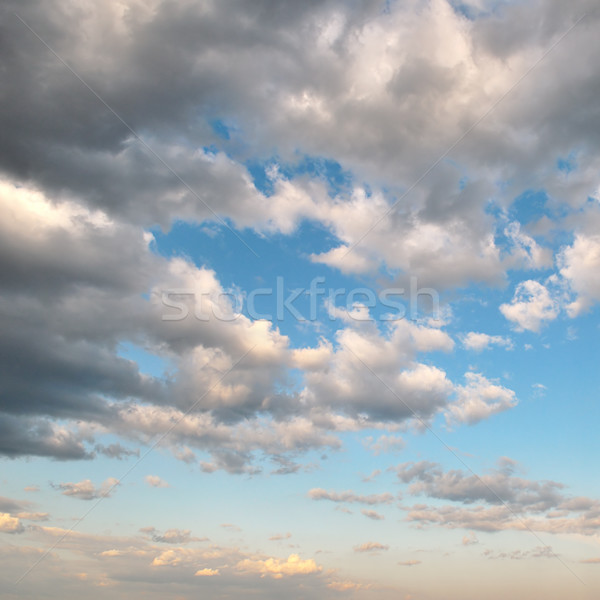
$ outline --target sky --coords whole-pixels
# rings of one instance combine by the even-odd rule
[[[188,0],[6,0],[0,11],[0,586],[2,598],[175,600],[248,598],[417,600],[596,599],[600,595],[599,359],[600,307],[600,8],[596,0],[312,0],[304,2]]]

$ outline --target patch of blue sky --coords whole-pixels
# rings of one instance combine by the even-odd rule
[[[544,472],[539,476],[559,477],[582,488],[587,484],[585,469],[577,467],[588,463],[590,453],[600,453],[600,443],[593,433],[594,423],[598,422],[600,407],[597,402],[597,393],[600,388],[600,374],[594,366],[597,362],[598,315],[599,311],[595,309],[573,321],[562,312],[555,320],[543,325],[539,333],[515,330],[499,311],[499,304],[510,301],[514,288],[511,284],[505,290],[487,295],[488,305],[474,301],[454,305],[454,322],[447,328],[458,344],[451,356],[440,354],[435,363],[445,370],[455,383],[461,383],[462,373],[470,368],[514,391],[520,402],[518,406],[473,427],[461,427],[461,442],[466,449],[479,440],[487,452],[527,458],[527,465]],[[459,334],[473,331],[508,337],[514,342],[513,351],[501,346],[494,346],[480,352],[464,349]],[[548,462],[547,450],[550,446],[558,451],[552,462]],[[576,430],[579,443],[573,446],[572,435]],[[581,459],[573,464],[573,453]]]
[[[346,305],[350,298],[349,291],[362,285],[372,285],[369,281],[361,282],[336,270],[310,260],[310,255],[327,251],[339,244],[334,237],[320,225],[304,221],[293,236],[274,235],[262,236],[250,230],[242,232],[244,239],[257,253],[258,257],[251,253],[230,231],[223,227],[208,230],[204,227],[182,222],[176,223],[167,233],[157,229],[151,230],[156,239],[154,251],[166,257],[180,256],[185,257],[199,267],[214,269],[223,288],[239,290],[245,297],[243,314],[272,319],[282,333],[290,336],[294,345],[315,344],[322,333],[330,333],[339,326],[329,318],[323,299],[329,296],[330,290],[343,289],[348,291],[337,298],[339,304]],[[308,293],[295,293],[299,289],[309,291],[313,280],[314,289],[322,290],[315,302]],[[248,299],[253,290],[253,312],[249,313]]]
[[[266,195],[271,195],[273,191],[273,182],[267,173],[276,165],[280,175],[289,180],[299,177],[308,176],[314,179],[319,179],[327,183],[329,195],[333,197],[341,193],[350,191],[354,178],[351,172],[343,168],[339,162],[325,157],[311,156],[304,154],[298,153],[296,162],[283,161],[276,155],[263,160],[259,159],[246,160],[245,165],[252,177],[256,188]]]
[[[450,4],[454,11],[460,15],[470,20],[475,20],[480,12],[475,6],[460,1],[454,0],[450,0]]]
[[[137,363],[140,372],[146,374],[156,377],[163,377],[172,367],[169,361],[163,357],[158,356],[148,351],[142,347],[131,342],[122,342],[118,347],[117,355]]]
[[[554,209],[549,206],[549,199],[546,191],[542,189],[538,190],[528,189],[514,199],[508,210],[508,217],[510,221],[517,221],[522,224],[526,224],[538,220],[543,216],[550,218],[556,217]]]
[[[578,169],[577,158],[577,153],[573,150],[568,156],[564,157],[560,157],[557,159],[556,166],[558,170],[568,175],[570,173]]]
[[[456,13],[463,16],[468,19],[474,21],[474,20],[491,16],[501,11],[506,6],[515,3],[515,0],[476,0],[472,2],[464,2],[461,0],[449,0],[449,3]]]
[[[215,118],[210,120],[209,124],[214,133],[220,138],[224,140],[231,140],[231,125],[229,125],[222,119]]]

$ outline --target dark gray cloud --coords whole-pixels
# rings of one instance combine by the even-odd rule
[[[596,51],[594,31],[599,14],[592,0],[516,4],[465,25],[449,6],[434,5],[416,16],[409,4],[383,15],[381,3],[314,2],[301,8],[252,2],[231,9],[228,2],[200,5],[157,3],[155,10],[131,9],[123,20],[107,9],[90,4],[87,15],[70,2],[8,4],[2,21],[5,58],[4,169],[19,178],[30,178],[59,193],[67,189],[109,212],[137,222],[169,222],[174,216],[203,219],[211,212],[136,140],[128,129],[10,13],[12,7],[128,123],[218,212],[245,220],[256,207],[257,194],[239,165],[214,164],[201,153],[188,152],[217,142],[242,159],[249,151],[267,157],[275,147],[285,157],[299,149],[317,156],[334,157],[358,173],[398,188],[412,184],[518,77],[519,72],[503,66],[508,57],[531,51],[532,61],[585,13],[586,20],[537,71],[455,150],[460,162],[474,171],[462,192],[457,187],[454,201],[437,175],[420,190],[424,197],[401,208],[422,222],[437,222],[452,207],[454,225],[477,249],[491,229],[483,209],[491,191],[482,187],[491,167],[518,181],[582,143],[598,147],[594,101],[599,79],[586,69],[573,67],[573,54],[583,67]],[[245,136],[224,141],[213,132],[208,122],[216,117],[232,123]],[[447,41],[431,34],[441,22],[457,57],[441,60],[434,50]],[[484,84],[493,72],[503,84],[487,92]],[[534,133],[533,148],[522,145],[521,133]],[[367,60],[379,58],[382,73],[374,73]],[[578,88],[578,95],[565,94],[565,78],[570,89]],[[369,89],[368,102],[356,100]],[[381,54],[383,39],[389,50]]]
[[[93,455],[87,450],[85,445],[78,435],[46,419],[38,418],[31,418],[20,416],[0,415],[0,454],[13,458],[25,456],[38,456],[54,458],[58,460],[69,460],[90,459]]]

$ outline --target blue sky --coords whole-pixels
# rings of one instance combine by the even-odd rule
[[[596,598],[600,589],[600,490],[597,473],[600,374],[597,365],[600,318],[600,174],[597,95],[598,12],[592,1],[411,0],[407,2],[203,2],[80,3],[54,1],[10,6],[0,25],[6,43],[0,162],[0,483],[1,584],[5,598],[227,598],[237,597],[435,600]]]

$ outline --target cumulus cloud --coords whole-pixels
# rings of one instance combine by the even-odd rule
[[[419,352],[450,351],[454,344],[449,335],[438,327],[417,324],[404,320],[392,322],[382,334],[373,321],[349,321],[347,326],[336,333],[336,350],[331,353],[327,370],[322,369],[305,372],[305,388],[301,393],[306,402],[312,405],[326,406],[333,411],[339,411],[352,418],[367,417],[371,423],[404,421],[414,417],[429,418],[447,403],[453,386],[442,369],[416,361]]]
[[[170,487],[168,483],[157,475],[146,475],[144,479],[147,484],[151,487],[161,488],[165,488]]]
[[[0,532],[13,534],[18,533],[22,533],[25,529],[19,518],[11,516],[9,513],[2,512],[0,515]]]
[[[447,418],[449,422],[465,423],[471,425],[489,417],[512,408],[518,403],[514,391],[492,382],[482,375],[468,371],[465,375],[466,385],[456,387],[457,400],[447,407]]]
[[[534,280],[527,280],[518,284],[512,301],[501,305],[500,310],[504,317],[515,324],[519,332],[525,330],[539,332],[542,326],[548,322],[556,319],[559,313],[559,304],[544,285]]]
[[[322,567],[317,565],[313,559],[302,559],[296,554],[292,554],[285,560],[274,558],[268,558],[265,560],[244,559],[238,563],[236,568],[240,571],[244,572],[257,573],[263,576],[269,576],[279,580],[285,576],[307,575],[317,573],[322,571]]]
[[[97,488],[90,479],[83,480],[77,483],[61,483],[53,485],[54,488],[60,490],[63,495],[86,500],[94,500],[100,498],[110,497],[119,484],[119,480],[114,478],[108,478]]]
[[[0,262],[1,380],[0,453],[6,456],[45,456],[58,459],[92,459],[95,452],[122,459],[134,451],[91,439],[101,431],[141,444],[181,419],[168,444],[174,455],[193,462],[195,449],[210,455],[200,466],[206,471],[254,472],[256,455],[281,455],[341,446],[335,432],[400,423],[414,416],[429,420],[448,405],[454,389],[444,370],[418,357],[422,352],[451,351],[455,342],[441,328],[402,321],[383,331],[349,325],[314,348],[295,348],[272,324],[239,316],[234,323],[161,321],[164,290],[227,292],[213,270],[155,253],[149,228],[181,221],[253,229],[261,235],[291,235],[306,218],[323,226],[333,243],[308,258],[354,274],[386,272],[399,286],[415,276],[421,286],[442,290],[475,282],[501,283],[508,269],[547,267],[548,251],[533,230],[488,211],[490,199],[505,207],[521,192],[545,184],[553,196],[578,208],[598,183],[596,158],[599,138],[580,122],[595,122],[595,77],[572,63],[587,64],[598,54],[592,26],[560,44],[566,58],[542,63],[499,108],[455,145],[485,107],[490,107],[531,66],[531,57],[557,40],[583,11],[596,19],[589,0],[557,5],[508,6],[481,19],[468,20],[448,2],[399,3],[386,12],[372,4],[323,3],[274,11],[242,7],[232,18],[227,5],[167,7],[143,2],[125,13],[115,4],[86,2],[84,11],[63,0],[14,6],[14,10],[138,133],[137,137],[103,105],[15,17],[1,24],[6,53],[0,193]],[[502,312],[520,328],[536,330],[556,316],[553,300],[527,280]],[[562,272],[583,307],[596,297],[592,271],[582,267],[594,246],[577,241],[563,253]],[[170,377],[150,376],[116,350],[123,341],[134,342],[174,365]],[[348,177],[333,190],[322,172],[294,174],[299,158],[335,162]],[[570,180],[548,174],[548,165],[575,147],[586,150]],[[248,167],[248,152],[267,159],[262,186]],[[281,391],[292,366],[303,370],[302,386],[290,394]],[[174,50],[159,61],[149,59],[164,46]],[[583,90],[566,103],[564,89]],[[217,306],[209,305],[233,316],[234,305]],[[452,148],[450,160],[439,160],[443,148]],[[365,375],[356,356],[376,374]],[[229,132],[219,135],[217,121]],[[282,472],[296,469],[289,461]]]
[[[576,299],[566,307],[569,316],[575,317],[586,310],[595,302],[600,301],[600,235],[588,235],[584,233],[579,233],[571,246],[563,248],[557,259],[561,275],[568,283],[571,289],[576,295]]]
[[[483,351],[491,346],[497,346],[504,347],[507,349],[513,349],[513,341],[506,337],[496,335],[494,336],[478,332],[469,332],[464,335],[462,341],[465,348],[479,352]]]
[[[204,568],[197,571],[196,570],[195,576],[204,577],[211,577],[219,575],[220,572],[219,569]]]
[[[405,321],[379,327],[343,321],[341,328],[314,347],[296,348],[275,325],[237,315],[233,304],[206,303],[235,321],[163,321],[165,290],[222,295],[228,276],[183,258],[161,256],[150,231],[184,221],[219,235],[220,228],[251,229],[259,236],[292,236],[307,219],[325,232],[327,243],[303,257],[315,266],[391,280],[400,288],[412,278],[441,293],[473,284],[502,284],[509,270],[527,270],[512,299],[500,311],[519,330],[539,331],[557,316],[561,305],[549,283],[538,283],[529,272],[551,266],[549,245],[570,232],[571,220],[517,223],[512,201],[526,190],[546,190],[549,215],[579,214],[599,184],[598,73],[592,68],[600,49],[596,0],[507,2],[498,11],[488,2],[411,1],[398,3],[348,2],[287,3],[285,11],[268,2],[242,4],[137,2],[123,10],[122,3],[63,0],[8,2],[1,24],[3,109],[0,118],[0,328],[0,454],[11,458],[35,456],[66,460],[130,456],[128,446],[102,442],[115,436],[134,447],[164,435],[163,448],[206,472],[254,473],[274,460],[280,473],[297,472],[299,453],[339,449],[343,432],[375,429],[373,451],[397,448],[391,439],[416,416],[427,422],[444,413],[450,422],[472,424],[515,405],[515,393],[480,374],[470,374],[460,386],[425,352],[452,351],[454,342],[442,326]],[[248,555],[234,549],[152,548],[153,540],[89,540],[69,535],[64,541],[90,564],[118,562],[138,582],[157,569],[176,573],[179,589],[148,590],[148,595],[189,594],[180,569],[206,587],[217,572],[236,596],[234,565],[250,561],[243,583],[306,571],[323,578],[313,589],[256,587],[249,595],[314,596],[363,589],[359,583],[332,580],[309,560]],[[464,472],[446,472],[430,465],[405,483],[435,497],[437,506],[411,510],[412,523],[516,529],[522,526]],[[503,471],[488,475],[491,489],[508,494],[510,506],[535,513],[531,528],[565,532],[597,530],[597,505],[588,499],[572,499],[550,484],[530,482]],[[573,318],[598,302],[598,233],[584,227],[558,257],[560,277],[573,296],[566,310]],[[126,341],[169,363],[169,373],[149,375],[118,351]],[[323,491],[320,499],[376,506],[393,502],[386,495]],[[57,486],[64,494],[86,499],[100,496],[105,489],[86,480]],[[86,568],[83,593],[120,579],[110,564],[105,575]],[[102,104],[13,14],[17,12],[103,100]],[[475,333],[466,343],[475,350],[508,345],[505,338]],[[577,164],[568,177],[555,168],[557,156],[566,156],[577,148]],[[333,185],[322,164],[334,164],[344,176]],[[56,539],[65,532],[39,527],[31,535]],[[186,544],[186,530],[154,534]],[[573,35],[562,37],[583,13],[588,15]],[[544,61],[536,62],[559,39],[561,47]],[[38,513],[5,511],[11,521]],[[439,500],[462,503],[448,511]],[[193,299],[178,298],[191,312]]]
[[[522,230],[519,222],[511,222],[506,228],[504,232],[514,245],[511,254],[511,259],[522,263],[525,268],[532,269],[550,268],[553,264],[553,260],[552,251],[548,248],[543,248],[529,235]]]

